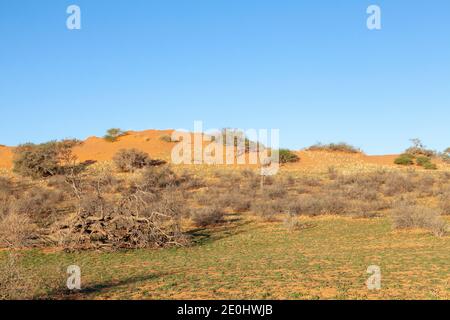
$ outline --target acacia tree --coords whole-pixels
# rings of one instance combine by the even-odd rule
[[[126,132],[122,131],[120,128],[112,128],[108,130],[107,130],[106,134],[104,137],[105,140],[111,142],[115,142],[120,137],[126,135]]]

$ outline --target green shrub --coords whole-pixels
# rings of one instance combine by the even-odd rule
[[[29,143],[17,146],[14,151],[13,170],[20,175],[35,178],[47,177],[65,173],[67,168],[74,167],[76,158],[72,153],[72,148],[80,143],[78,140],[68,140],[57,141],[53,141],[41,144],[35,144]]]
[[[437,170],[437,165],[430,162],[425,163],[423,164],[423,168],[427,170]]]
[[[420,153],[416,153],[416,155],[409,153],[404,153],[394,160],[394,163],[398,165],[412,165],[416,164],[428,170],[436,170],[437,166],[431,162],[431,160],[430,156],[423,155]]]
[[[437,166],[436,165],[432,163],[430,158],[426,156],[420,156],[416,158],[416,162],[418,166],[420,166],[428,170],[436,170],[437,168]]]
[[[395,164],[400,165],[413,165],[414,163],[414,156],[413,156],[410,154],[403,154],[394,160],[394,162]]]
[[[301,159],[295,153],[290,150],[286,149],[280,149],[279,151],[280,163],[290,163],[297,162]]]
[[[119,137],[125,136],[127,133],[123,131],[119,128],[113,128],[109,129],[104,137],[105,140],[109,142],[113,142],[117,141]]]
[[[309,151],[328,151],[350,153],[358,153],[362,152],[361,149],[355,147],[346,143],[342,142],[341,143],[337,143],[323,144],[319,143],[312,146],[307,149]]]

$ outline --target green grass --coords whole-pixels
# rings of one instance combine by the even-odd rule
[[[98,252],[68,253],[61,252],[47,253],[37,250],[23,252],[25,265],[39,273],[44,279],[56,271],[75,263],[81,267],[83,292],[76,295],[61,297],[80,299],[406,299],[448,299],[450,295],[449,277],[450,273],[450,237],[437,238],[425,232],[393,232],[387,218],[370,219],[328,218],[307,219],[313,227],[298,231],[288,231],[281,222],[267,223],[245,218],[212,230],[197,230],[193,232],[196,242],[191,247],[154,250],[140,250],[110,253]],[[370,292],[365,285],[367,267],[374,264],[380,266],[382,271],[382,290]]]

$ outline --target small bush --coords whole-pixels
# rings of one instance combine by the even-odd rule
[[[172,187],[180,185],[184,181],[180,177],[169,168],[164,166],[165,167],[150,167],[146,168],[142,175],[140,183],[141,187],[145,190],[151,190],[157,188],[165,188]]]
[[[387,176],[384,186],[382,190],[385,196],[392,196],[397,194],[408,193],[413,191],[416,185],[413,179],[408,175],[397,173],[392,173]]]
[[[30,246],[35,238],[36,237],[37,229],[36,225],[32,223],[31,219],[25,214],[19,214],[14,211],[10,211],[5,215],[0,218],[0,248],[11,248],[15,249]]]
[[[151,162],[150,156],[148,154],[137,149],[121,149],[114,155],[113,160],[118,169],[123,172],[132,172],[137,169],[140,169],[150,164]]]
[[[264,195],[273,200],[283,198],[287,195],[287,191],[284,185],[280,183],[276,183],[276,184],[268,186],[265,188],[264,189]]]
[[[352,153],[358,153],[362,152],[361,149],[355,147],[346,143],[340,142],[342,143],[337,143],[323,144],[319,143],[308,148],[307,150],[310,151],[331,151],[335,152]]]
[[[119,128],[113,128],[109,129],[104,137],[105,140],[109,142],[113,142],[117,141],[120,137],[127,135],[127,133],[123,131]]]
[[[207,194],[199,194],[197,198],[200,204],[204,205],[214,203],[219,207],[224,209],[225,208],[231,208],[235,212],[241,213],[249,210],[251,206],[251,201],[248,196],[243,194],[240,192],[236,191],[229,193],[223,193],[219,191],[215,191],[214,194],[209,193]]]
[[[177,141],[173,141],[171,136],[169,135],[162,135],[159,139],[162,141],[169,143],[175,142]]]
[[[428,170],[436,170],[437,168],[437,166],[431,162],[431,159],[427,156],[418,156],[416,159],[416,161],[417,165],[422,167]]]
[[[290,150],[286,149],[280,149],[279,152],[280,163],[292,163],[297,162],[300,160],[299,156]]]
[[[284,209],[282,204],[280,201],[274,200],[260,200],[252,203],[251,208],[252,211],[263,218],[268,221],[274,221],[276,215],[283,213]]]
[[[394,160],[394,163],[398,165],[402,165],[406,166],[413,165],[414,163],[414,156],[413,156],[410,154],[403,154]]]
[[[204,227],[212,225],[218,224],[224,221],[224,212],[220,209],[216,207],[208,207],[204,208],[201,208],[193,210],[192,217],[192,219],[195,225],[199,227]]]
[[[301,195],[297,198],[290,198],[285,202],[285,206],[290,214],[294,214],[314,216],[322,215],[327,214],[341,214],[345,213],[346,207],[346,201],[340,197],[336,194],[317,194],[315,195]]]
[[[422,196],[432,196],[434,192],[433,191],[433,187],[435,183],[435,179],[432,176],[426,175],[419,177],[421,178],[417,180],[417,189],[421,197]]]
[[[441,236],[445,235],[447,227],[445,222],[441,217],[441,213],[437,210],[426,207],[419,206],[415,205],[403,204],[398,204],[392,211],[391,216],[394,228],[399,229],[421,228],[429,230],[436,236]]]

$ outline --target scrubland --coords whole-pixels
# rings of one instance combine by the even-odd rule
[[[21,172],[4,170],[0,177],[0,298],[5,299],[450,299],[450,171],[447,166],[436,170],[425,170],[421,167],[387,166],[372,164],[354,166],[350,161],[341,166],[319,166],[318,170],[301,170],[301,165],[283,165],[278,175],[262,179],[257,167],[221,166],[175,166],[150,158],[145,153],[133,149],[121,151],[110,161],[83,164],[71,162],[70,152],[49,167],[21,166]],[[82,290],[70,292],[66,287],[68,265],[79,265],[82,272]],[[382,289],[369,291],[365,283],[369,275],[366,271],[370,265],[380,266],[382,273]],[[345,156],[338,151],[310,150],[309,157],[333,157],[341,163]]]

